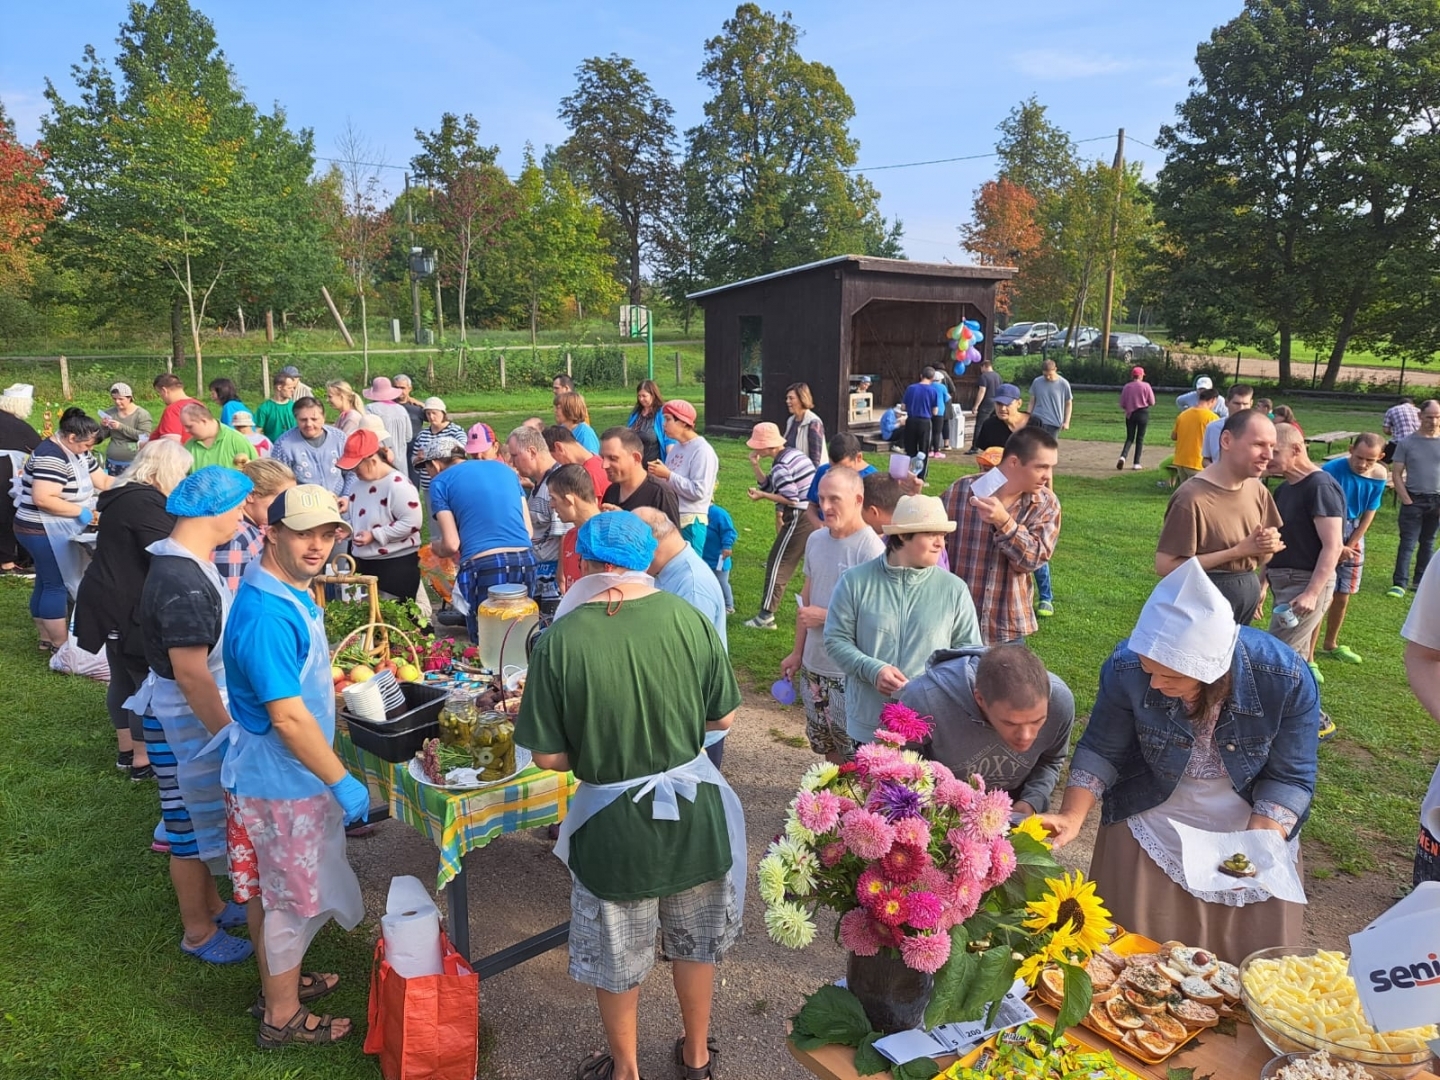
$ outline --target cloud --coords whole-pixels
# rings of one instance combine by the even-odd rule
[[[1015,59],[1019,73],[1038,79],[1061,80],[1087,78],[1124,71],[1132,67],[1134,63],[1103,54],[1051,49],[1035,49],[1019,52]]]
[[[39,138],[39,123],[42,116],[49,111],[49,104],[44,98],[42,93],[9,88],[0,90],[0,99],[3,103],[6,111],[15,124],[18,138],[23,143],[32,143]]]

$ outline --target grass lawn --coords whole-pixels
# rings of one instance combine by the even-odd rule
[[[0,929],[0,1075],[27,1080],[95,1075],[273,1080],[321,1072],[338,1080],[372,1080],[376,1073],[357,1039],[314,1053],[266,1056],[253,1049],[254,1023],[244,1012],[255,989],[253,967],[213,968],[183,958],[165,859],[146,850],[157,812],[153,785],[132,785],[112,768],[114,745],[99,683],[49,673],[36,651],[27,613],[28,583],[0,578],[0,650],[11,657],[11,674],[0,684]],[[1339,737],[1321,750],[1320,786],[1307,836],[1312,868],[1383,872],[1385,889],[1408,879],[1418,805],[1436,760],[1434,726],[1405,687],[1398,630],[1409,602],[1384,597],[1395,550],[1395,513],[1388,501],[1371,533],[1370,564],[1363,590],[1353,601],[1344,640],[1366,658],[1362,667],[1325,663],[1324,703],[1339,723]],[[1066,518],[1054,565],[1057,612],[1031,640],[1036,651],[1073,687],[1082,716],[1093,703],[1098,667],[1126,634],[1153,585],[1153,548],[1166,498],[1151,470],[1097,481],[1064,475],[1064,440],[1056,486]],[[716,439],[722,463],[718,501],[733,513],[740,532],[732,577],[738,610],[730,625],[731,658],[748,689],[765,693],[792,644],[793,604],[784,605],[778,632],[754,631],[740,625],[755,609],[773,527],[770,506],[744,497],[751,478],[741,440]],[[345,935],[332,926],[319,935],[308,966],[357,974],[369,969],[371,927]],[[1081,396],[1071,437],[1115,438],[1113,394]],[[486,417],[502,435],[549,400],[507,399]],[[366,986],[353,975],[325,1010],[355,1018],[365,1015]],[[1367,416],[1307,406],[1300,419],[1308,427],[1364,427]],[[968,457],[935,463],[931,483],[935,493],[974,465]],[[618,401],[598,410],[604,423],[623,418]]]

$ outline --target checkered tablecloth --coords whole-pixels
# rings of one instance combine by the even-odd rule
[[[391,763],[355,746],[346,733],[337,730],[334,745],[345,766],[360,779],[378,789],[388,803],[391,816],[403,821],[435,842],[441,856],[436,888],[442,890],[460,870],[464,853],[484,846],[502,834],[555,823],[565,817],[570,799],[578,784],[572,774],[542,770],[533,766],[509,783],[475,792],[451,793],[419,784],[409,772],[406,763]]]

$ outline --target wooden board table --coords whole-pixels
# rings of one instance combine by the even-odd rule
[[[1331,452],[1330,447],[1336,442],[1345,442],[1347,446],[1360,433],[1351,431],[1329,431],[1307,436],[1305,440],[1306,444],[1323,444],[1327,457]]]

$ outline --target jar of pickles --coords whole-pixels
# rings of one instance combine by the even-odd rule
[[[472,746],[474,730],[481,717],[478,701],[480,694],[480,688],[458,684],[449,689],[446,701],[439,714],[438,720],[441,740],[444,744],[467,750]]]
[[[473,766],[477,771],[479,780],[483,782],[498,781],[516,772],[516,756],[513,718],[506,713],[488,712],[480,714],[474,726],[469,748]]]

